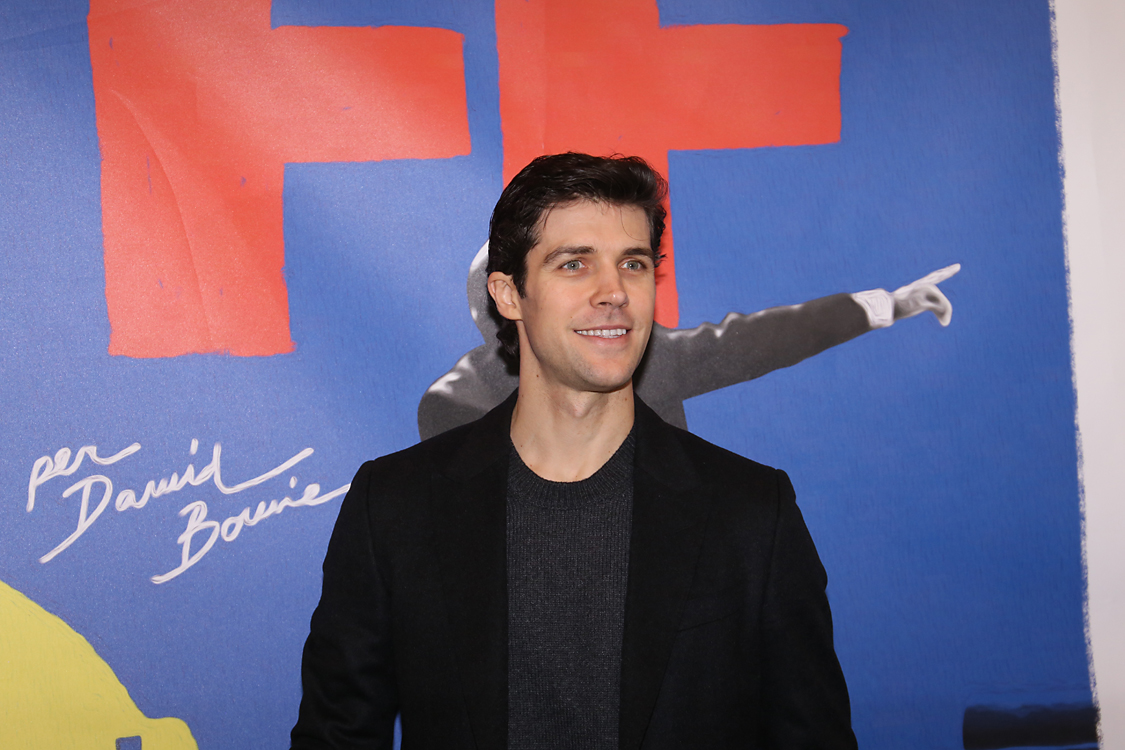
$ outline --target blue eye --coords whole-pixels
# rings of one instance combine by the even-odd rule
[[[563,264],[562,268],[566,270],[577,270],[581,268],[581,261],[576,260],[572,260]]]
[[[627,269],[637,271],[644,270],[645,266],[643,262],[639,260],[630,260],[626,261],[624,265]]]

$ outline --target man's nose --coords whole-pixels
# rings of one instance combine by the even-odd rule
[[[629,301],[628,296],[617,269],[611,268],[604,271],[598,275],[598,286],[592,301],[595,306],[625,307]]]

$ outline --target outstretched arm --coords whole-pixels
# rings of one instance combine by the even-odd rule
[[[961,270],[959,263],[936,271],[891,293],[881,289],[819,298],[799,305],[772,308],[752,314],[729,313],[720,324],[706,323],[693,329],[655,328],[644,367],[637,380],[638,394],[657,410],[707,392],[753,379],[796,363],[871,330],[891,325],[894,321],[930,310],[946,326],[952,315],[952,305],[937,285]]]
[[[843,343],[871,329],[863,308],[848,294],[837,294],[796,305],[771,308],[752,314],[730,313],[719,324],[705,323],[693,329],[671,330],[657,326],[654,330],[644,368],[637,381],[638,394],[659,412],[657,404],[685,399],[762,376],[774,370],[790,366],[833,346]]]

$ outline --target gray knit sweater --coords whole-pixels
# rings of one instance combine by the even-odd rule
[[[510,458],[507,497],[507,574],[509,645],[509,750],[585,749],[614,750],[618,747],[621,653],[632,507],[634,437],[631,433],[610,460],[592,476],[579,482],[557,483],[540,478],[523,463],[514,447]]]

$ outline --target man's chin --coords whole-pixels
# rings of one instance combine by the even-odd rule
[[[607,394],[611,394],[624,391],[632,385],[631,378],[623,382],[616,382],[604,384],[597,384],[587,389],[593,392]]]
[[[556,368],[540,367],[542,378],[539,382],[549,389],[559,386],[566,390],[577,392],[611,394],[623,391],[630,388],[637,363],[630,358],[620,357],[608,358],[579,358],[575,357]],[[521,372],[521,377],[528,374]]]
[[[631,387],[632,383],[633,369],[615,373],[590,373],[581,385],[581,389],[592,392],[610,394],[622,391]]]

